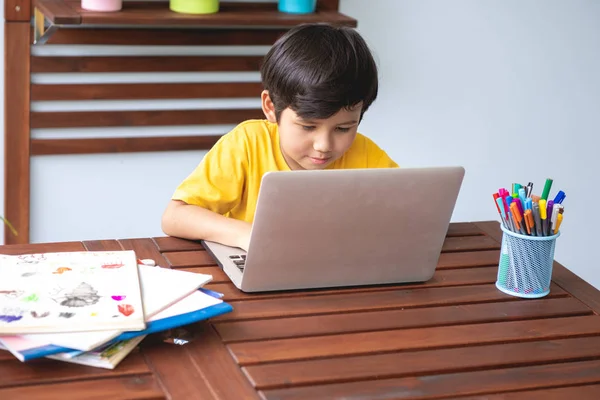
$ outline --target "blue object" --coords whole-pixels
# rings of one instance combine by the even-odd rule
[[[280,12],[300,14],[312,13],[315,12],[316,6],[316,0],[279,0],[278,5],[278,9]]]

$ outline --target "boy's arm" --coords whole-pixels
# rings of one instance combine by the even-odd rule
[[[194,240],[207,240],[241,248],[247,250],[251,227],[250,223],[225,216],[242,200],[248,168],[246,133],[238,128],[222,137],[204,157],[200,163],[195,169],[177,188],[162,217],[161,225],[164,233],[171,236]]]
[[[245,221],[229,218],[199,206],[185,203],[179,200],[171,200],[168,205],[162,217],[162,228],[166,235],[196,240],[203,239],[241,248],[247,251],[250,235],[251,225]]]

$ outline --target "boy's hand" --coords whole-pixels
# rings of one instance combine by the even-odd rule
[[[238,239],[238,244],[237,246],[245,251],[248,251],[250,239],[251,228],[251,224],[245,222],[241,225],[240,229],[240,233]]]

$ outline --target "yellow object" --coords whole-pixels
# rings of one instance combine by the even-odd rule
[[[220,214],[251,223],[253,220],[262,176],[269,171],[286,171],[290,170],[280,150],[277,124],[262,120],[250,120],[242,123],[218,141],[194,170],[178,187],[171,198],[199,206]],[[399,167],[391,158],[370,139],[358,133],[352,145],[344,155],[330,165],[327,169],[380,168]]]
[[[175,12],[189,14],[208,14],[217,13],[219,10],[219,0],[170,0],[170,10]]]
[[[556,225],[554,230],[554,234],[557,234],[558,232],[563,219],[563,214],[558,214],[557,216],[557,220]]]

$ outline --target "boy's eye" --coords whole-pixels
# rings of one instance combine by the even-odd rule
[[[337,127],[337,130],[340,132],[346,132],[350,131],[351,128],[347,127]]]
[[[316,129],[316,127],[315,126],[307,125],[302,125],[303,130],[308,131],[312,131]]]

